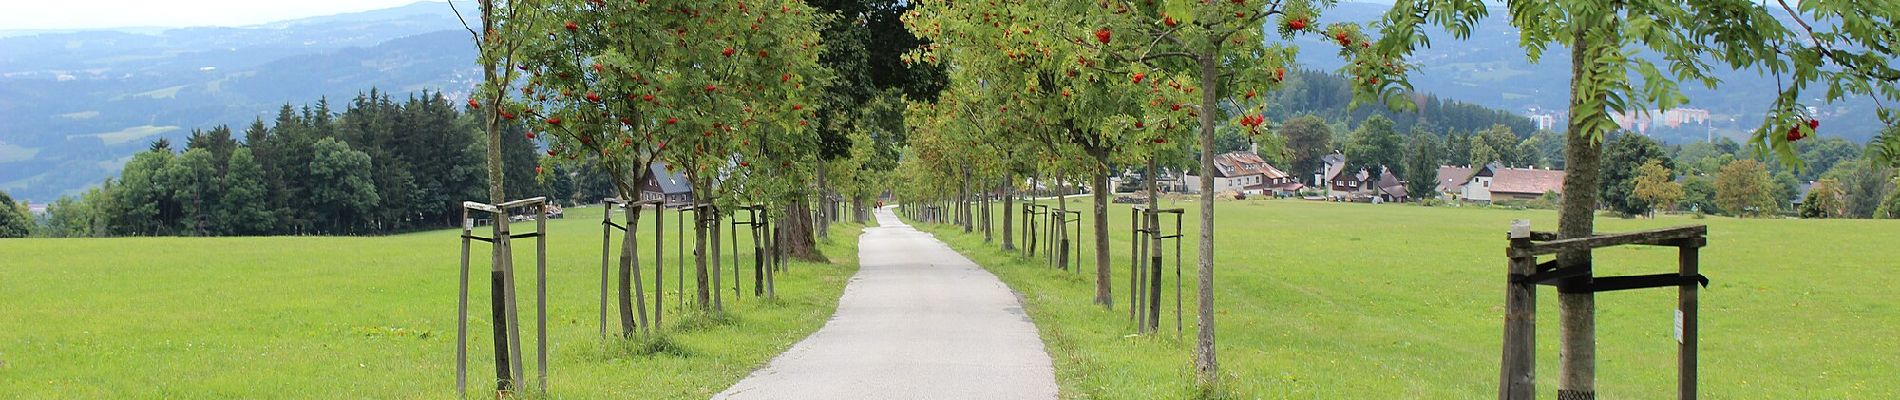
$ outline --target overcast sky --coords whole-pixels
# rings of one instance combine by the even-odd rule
[[[289,19],[389,8],[426,0],[195,0],[91,0],[75,2],[34,0],[9,1],[0,8],[0,30],[79,29],[133,27],[244,26]]]

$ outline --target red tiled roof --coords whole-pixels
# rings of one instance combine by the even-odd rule
[[[1493,174],[1492,185],[1490,191],[1494,193],[1511,193],[1540,195],[1547,192],[1562,193],[1565,171],[1544,169],[1501,168],[1489,167]]]
[[[1215,162],[1218,176],[1225,177],[1236,177],[1256,175],[1262,175],[1266,181],[1292,177],[1271,165],[1255,154],[1247,152],[1230,152],[1216,156]]]

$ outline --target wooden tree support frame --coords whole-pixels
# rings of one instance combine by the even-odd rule
[[[1559,291],[1601,292],[1649,288],[1676,287],[1680,296],[1676,315],[1678,350],[1678,399],[1688,400],[1697,398],[1698,287],[1707,287],[1709,280],[1699,272],[1699,249],[1707,245],[1707,227],[1699,225],[1559,240],[1555,233],[1531,231],[1528,220],[1516,220],[1510,229],[1508,253],[1509,265],[1499,398],[1505,400],[1527,400],[1535,398],[1535,353],[1536,285],[1558,286],[1560,280],[1574,283],[1560,287]],[[1584,251],[1624,245],[1638,245],[1676,247],[1678,251],[1678,273],[1634,276],[1594,277],[1590,265],[1560,266],[1555,260],[1539,263],[1536,257],[1571,251]]]
[[[735,299],[739,297],[741,284],[738,236],[739,226],[744,225],[750,229],[754,246],[754,297],[775,298],[774,280],[772,268],[767,268],[766,257],[766,241],[769,236],[769,214],[764,203],[738,207],[732,219],[733,265]],[[739,218],[740,213],[745,213],[747,219],[743,222]]]
[[[471,201],[463,203],[463,226],[461,244],[456,363],[456,382],[458,394],[466,398],[467,341],[470,254],[474,240],[494,245],[491,258],[491,303],[496,355],[496,389],[499,394],[515,393],[524,378],[520,350],[511,241],[518,238],[536,238],[536,278],[537,344],[538,389],[545,395],[547,387],[546,268],[546,223],[548,207],[544,196],[490,205]],[[511,234],[507,214],[518,207],[536,211],[536,232]],[[482,237],[473,235],[474,219],[470,213],[490,215],[492,236]]]
[[[686,247],[687,239],[685,230],[688,213],[696,213],[699,208],[692,206],[683,206],[676,209],[676,236],[679,240],[676,246],[676,296],[679,310],[686,310],[688,296],[684,286],[687,259],[686,254]]]
[[[1136,206],[1131,209],[1131,220],[1130,321],[1136,323],[1137,333],[1154,333],[1158,331],[1160,322],[1165,243],[1170,240],[1174,241],[1175,302],[1177,337],[1183,334],[1183,321],[1181,256],[1185,210],[1180,208],[1166,209],[1150,209],[1145,206]],[[1162,214],[1173,214],[1175,221],[1172,233],[1168,233],[1161,224]]]
[[[1022,236],[1026,242],[1022,247],[1026,255],[1030,257],[1036,256],[1038,245],[1038,236],[1041,236],[1046,222],[1040,220],[1048,214],[1049,205],[1030,203],[1023,203],[1023,209],[1024,219]]]
[[[652,328],[660,327],[663,316],[663,270],[664,199],[654,199],[630,202],[617,198],[607,198],[602,201],[604,207],[602,223],[603,229],[602,241],[603,245],[599,302],[600,336],[604,341],[608,336],[609,297],[611,292],[609,283],[611,275],[610,261],[613,250],[612,231],[617,230],[624,233],[631,228],[612,221],[615,208],[621,208],[628,213],[638,213],[650,206],[655,210],[654,301]],[[641,303],[637,312],[640,316],[643,331],[650,329],[645,324],[645,306]],[[637,297],[644,298],[644,294],[636,294]],[[638,266],[635,266],[635,274],[638,275]]]
[[[1081,246],[1071,246],[1072,238],[1081,237],[1081,211],[1064,211],[1052,208],[1048,212],[1046,230],[1048,236],[1047,260],[1052,267],[1079,273],[1080,268],[1070,269],[1070,260],[1081,260]],[[1070,258],[1072,248],[1074,259]],[[1075,229],[1069,228],[1072,223]]]

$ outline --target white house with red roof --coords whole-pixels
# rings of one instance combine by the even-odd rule
[[[1469,201],[1486,202],[1536,199],[1548,192],[1562,194],[1565,171],[1548,169],[1507,167],[1494,162],[1471,172],[1463,181],[1461,188],[1462,199]],[[1446,171],[1441,167],[1441,174]]]
[[[1214,185],[1216,193],[1233,192],[1252,194],[1287,193],[1294,192],[1304,187],[1295,177],[1273,166],[1256,154],[1251,152],[1238,151],[1215,155]],[[1200,176],[1188,174],[1185,178],[1189,188],[1199,188]]]

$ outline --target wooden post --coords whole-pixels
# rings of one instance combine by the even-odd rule
[[[1499,391],[1499,399],[1504,400],[1535,400],[1535,350],[1536,284],[1522,279],[1536,273],[1535,256],[1512,256],[1508,265],[1506,303]],[[1528,248],[1531,244],[1531,229],[1529,220],[1515,220],[1509,234],[1511,248]]]
[[[617,199],[608,198],[602,202],[604,207],[602,225],[602,252],[600,274],[599,319],[600,326],[599,335],[604,340],[607,336],[608,305],[610,270],[609,261],[611,249],[612,215]]]
[[[1138,301],[1140,284],[1138,279],[1140,275],[1139,266],[1141,261],[1140,250],[1144,242],[1141,238],[1140,223],[1140,206],[1131,208],[1131,216],[1130,225],[1131,230],[1130,255],[1131,265],[1130,263],[1129,294],[1130,298],[1129,317],[1131,321],[1135,320],[1139,309]]]
[[[1182,302],[1183,298],[1182,289],[1183,285],[1181,281],[1182,277],[1182,272],[1181,268],[1182,260],[1183,222],[1185,211],[1176,213],[1176,228],[1174,237],[1176,245],[1175,260],[1176,305],[1177,323],[1177,338],[1181,337],[1183,333],[1183,309]]]
[[[709,237],[709,248],[701,251],[710,256],[708,261],[710,273],[709,287],[711,292],[713,310],[723,313],[723,295],[717,286],[721,284],[722,280],[720,268],[722,250],[720,246],[720,210],[715,206],[708,204],[704,206],[707,214],[707,221]]]
[[[469,218],[468,211],[465,207],[462,211],[462,239],[458,304],[458,314],[456,360],[456,382],[458,393],[458,398],[466,398],[466,374],[467,346],[466,342],[468,319],[467,315],[469,286],[469,262],[473,221]]]
[[[664,227],[665,201],[662,199],[652,204],[655,214],[655,235],[654,258],[655,262],[654,275],[655,282],[654,299],[654,311],[653,330],[657,331],[662,325],[664,304],[663,299],[663,286]]]
[[[739,255],[738,230],[740,223],[737,218],[739,211],[735,211],[734,216],[731,222],[729,237],[731,242],[732,256],[732,267],[734,283],[733,289],[735,303],[742,297],[741,292],[742,276],[740,267],[741,263]]]
[[[1084,237],[1082,231],[1083,226],[1080,210],[1075,212],[1076,217],[1074,221],[1075,225],[1073,237],[1078,238]],[[1083,254],[1084,246],[1077,245],[1075,248],[1076,271],[1079,272],[1084,259]]]
[[[770,221],[769,213],[767,213],[760,229],[760,239],[764,241],[764,247],[769,250],[759,252],[761,257],[765,257],[767,265],[764,270],[766,290],[766,297],[775,299],[775,282],[776,266],[771,264],[771,258],[766,254],[772,247],[770,242],[774,234]]]
[[[1683,400],[1692,400],[1697,398],[1698,295],[1697,283],[1692,280],[1686,280],[1679,288],[1679,305],[1677,318],[1681,326],[1678,353],[1678,399]],[[1699,248],[1703,241],[1699,239],[1690,245],[1679,248],[1679,274],[1686,278],[1699,276]]]
[[[1148,271],[1150,254],[1158,249],[1151,248],[1149,239],[1153,234],[1145,226],[1145,219],[1152,210],[1146,209],[1141,209],[1132,223],[1137,227],[1139,255],[1135,261],[1135,287],[1132,293],[1136,298],[1134,302],[1136,308],[1135,313],[1135,321],[1138,333],[1146,333],[1147,306],[1149,285],[1147,281],[1150,275]]]
[[[546,203],[542,203],[532,209],[538,211],[536,236],[537,254],[537,354],[538,379],[537,388],[545,397],[547,389],[547,276],[546,245],[547,239],[546,220],[548,216],[548,208]]]
[[[684,273],[686,269],[685,245],[687,241],[684,235],[684,229],[687,224],[686,214],[689,210],[685,207],[682,207],[677,210],[678,215],[676,227],[676,235],[678,239],[676,256],[677,260],[676,273],[676,294],[681,311],[685,310],[685,300],[688,296],[684,290],[684,284],[685,280]]]

